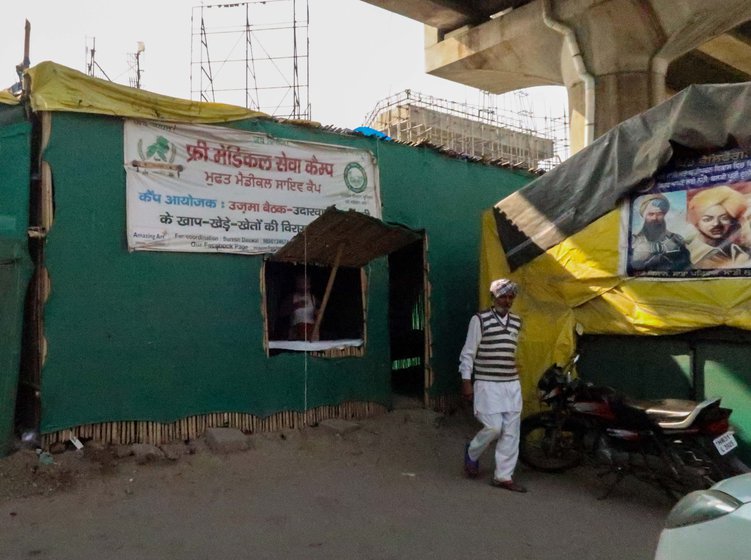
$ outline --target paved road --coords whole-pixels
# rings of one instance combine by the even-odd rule
[[[131,459],[119,462],[111,474],[95,477],[67,491],[0,502],[0,556],[4,559],[106,560],[281,559],[493,559],[576,560],[621,558],[632,560],[651,559],[660,529],[670,504],[659,491],[636,481],[626,481],[605,501],[596,500],[603,487],[590,470],[582,469],[563,475],[545,475],[520,468],[518,478],[531,489],[525,496],[489,487],[487,467],[479,481],[460,477],[462,441],[474,429],[462,415],[444,418],[423,410],[399,410],[364,422],[361,430],[340,436],[319,428],[269,435],[255,435],[253,450],[219,457],[204,450],[169,464],[136,465]]]

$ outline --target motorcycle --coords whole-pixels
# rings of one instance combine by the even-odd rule
[[[551,366],[542,376],[537,385],[539,398],[550,410],[528,416],[521,423],[520,457],[523,463],[539,471],[558,472],[573,468],[586,459],[607,469],[600,475],[615,474],[615,480],[602,497],[606,497],[627,474],[657,484],[674,499],[692,490],[707,488],[719,480],[750,471],[734,453],[737,443],[729,423],[731,410],[720,406],[721,398],[709,399],[702,402],[674,399],[652,400],[632,400],[609,387],[595,385],[572,378],[572,371],[579,358],[576,354],[565,367]]]

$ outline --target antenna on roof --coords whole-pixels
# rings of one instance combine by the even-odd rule
[[[28,93],[28,76],[24,74],[30,65],[30,41],[31,25],[29,21],[25,19],[24,36],[24,54],[23,61],[16,66],[16,71],[19,78],[19,82],[18,86],[20,89],[21,96],[26,96]]]
[[[96,77],[96,70],[97,68],[108,81],[112,81],[110,78],[96,60],[96,37],[91,38],[92,42],[92,47],[88,46],[89,37],[86,37],[86,74],[92,77]]]
[[[129,68],[132,74],[129,78],[130,86],[141,90],[141,76],[143,72],[141,68],[141,56],[145,51],[145,43],[138,40],[136,52],[128,54],[128,60]]]

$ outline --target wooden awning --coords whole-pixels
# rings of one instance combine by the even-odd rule
[[[334,266],[337,261],[337,253],[341,252],[338,265],[348,267],[361,267],[374,259],[397,250],[421,238],[421,234],[401,226],[389,225],[378,219],[352,210],[345,211],[339,210],[332,206],[269,258],[274,261]]]

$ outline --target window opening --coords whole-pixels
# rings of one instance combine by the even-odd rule
[[[299,351],[314,352],[320,356],[362,355],[365,339],[363,272],[361,268],[339,267],[335,276],[324,313],[320,313],[332,267],[266,261],[264,272],[267,345],[270,357],[282,352]],[[319,321],[318,337],[314,332],[314,324]]]

